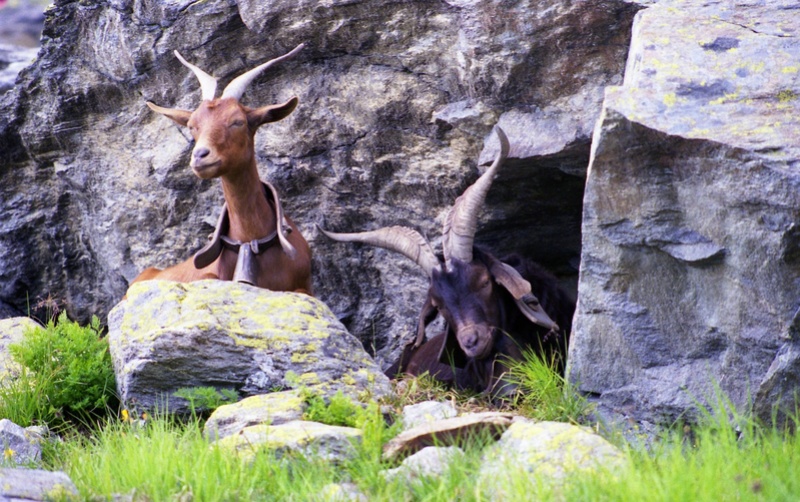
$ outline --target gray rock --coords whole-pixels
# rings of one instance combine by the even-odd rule
[[[297,454],[333,462],[339,462],[352,458],[355,454],[354,442],[360,442],[362,435],[360,430],[348,427],[341,427],[306,421],[293,421],[278,425],[255,425],[243,429],[236,434],[218,440],[213,444],[224,450],[233,452],[243,459],[251,459],[261,450],[273,451],[278,457],[291,453]]]
[[[454,417],[458,414],[454,406],[450,403],[445,403],[433,401],[427,401],[403,407],[402,420],[404,430],[412,429],[418,426],[431,422]]]
[[[22,427],[14,423],[7,419],[0,419],[0,461],[0,465],[9,466],[18,466],[16,465],[29,466],[38,463],[41,459],[41,437],[35,434],[31,434]]]
[[[526,0],[501,7],[492,2],[355,0],[324,2],[204,1],[140,2],[116,1],[104,3],[58,2],[46,13],[42,49],[36,62],[22,71],[17,86],[3,96],[0,122],[0,299],[24,309],[27,293],[33,301],[50,293],[66,303],[70,316],[86,322],[93,313],[103,318],[125,293],[129,281],[146,267],[171,265],[185,259],[202,246],[217,217],[223,196],[217,182],[198,181],[187,167],[191,142],[188,132],[148,110],[143,101],[190,109],[199,103],[197,80],[171,54],[175,49],[226,83],[234,75],[306,41],[305,51],[254,81],[243,99],[246,105],[268,104],[298,95],[301,103],[290,117],[258,132],[256,147],[262,176],[281,190],[286,211],[298,224],[314,250],[314,291],[379,360],[391,362],[411,336],[428,281],[414,265],[385,251],[330,242],[315,230],[315,223],[336,231],[352,231],[396,224],[410,225],[429,235],[438,235],[446,208],[480,174],[475,159],[492,157],[491,144],[483,144],[497,120],[511,132],[512,159],[492,188],[477,242],[494,247],[498,255],[518,250],[576,282],[570,262],[579,255],[581,203],[592,128],[600,109],[604,86],[621,83],[632,18],[639,5],[622,0],[598,3],[557,0]]]
[[[589,472],[605,472],[614,475],[627,465],[627,459],[623,453],[600,436],[583,427],[557,422],[515,422],[503,435],[497,443],[488,447],[484,453],[482,465],[479,474],[479,483],[487,493],[498,499],[508,498],[503,489],[513,485],[512,479],[517,478],[522,474],[526,474],[544,483],[557,487],[562,486],[569,476]]]
[[[442,475],[448,471],[451,462],[463,458],[465,453],[459,446],[439,447],[429,446],[406,458],[399,467],[380,472],[388,482],[398,478],[404,479],[410,483],[421,477],[437,477]]]
[[[204,425],[204,434],[211,440],[220,439],[237,433],[247,427],[260,424],[273,425],[279,425],[287,422],[301,419],[307,406],[301,396],[299,391],[293,390],[252,396],[233,404],[221,406],[214,411]]]
[[[0,45],[14,45],[26,48],[35,48],[39,46],[44,20],[44,10],[50,2],[46,0],[27,0],[23,2],[13,2],[0,8]]]
[[[42,326],[35,321],[26,317],[12,317],[14,318],[0,319],[0,379],[17,368],[8,350],[8,346],[12,344],[21,342],[25,333]]]
[[[0,43],[0,94],[4,93],[14,87],[17,76],[21,70],[32,63],[36,57],[38,49],[4,44]]]
[[[607,88],[603,112],[596,127],[584,202],[583,241],[578,303],[569,357],[570,377],[582,390],[597,395],[599,404],[612,412],[647,422],[670,423],[680,416],[691,419],[697,402],[715,402],[720,389],[743,411],[750,401],[766,420],[774,404],[790,408],[798,383],[797,316],[800,293],[800,112],[799,72],[800,44],[796,11],[783,9],[772,3],[744,5],[728,10],[725,3],[692,4],[667,2],[638,13],[623,86]]]
[[[3,302],[0,302],[0,319],[6,319],[14,317],[18,317],[23,314],[15,308]]]
[[[179,389],[210,386],[237,390],[240,395],[247,396],[303,387],[328,395],[341,391],[352,398],[365,393],[377,398],[387,395],[392,391],[388,380],[358,342],[320,301],[302,294],[273,292],[238,283],[210,280],[186,284],[167,281],[148,281],[134,284],[127,296],[109,315],[109,344],[121,400],[145,409],[165,408],[174,413],[186,413],[188,403],[172,394]]]
[[[322,487],[320,491],[320,500],[327,502],[368,502],[368,497],[353,483],[332,483]]]
[[[54,472],[36,469],[14,468],[0,468],[0,500],[12,502],[36,502],[50,500],[77,500],[79,494],[77,489],[69,477],[63,472],[58,471]]]

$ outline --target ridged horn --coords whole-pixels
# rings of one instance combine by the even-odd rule
[[[410,228],[399,226],[386,227],[372,231],[356,233],[336,233],[327,231],[317,226],[321,232],[331,239],[343,242],[359,242],[379,247],[402,254],[419,265],[426,273],[430,277],[434,268],[440,267],[440,263],[426,239],[418,232]]]
[[[198,67],[190,63],[183,58],[176,49],[174,53],[181,63],[192,71],[200,82],[202,95],[202,100],[213,100],[215,95],[217,82],[217,79],[208,74]]]
[[[258,66],[239,76],[229,83],[223,91],[221,98],[234,98],[240,100],[248,85],[261,73],[272,65],[292,57],[305,47],[302,42],[290,52],[280,57],[271,60]]]
[[[498,168],[502,165],[509,152],[509,142],[503,130],[495,125],[494,130],[500,142],[500,151],[492,164],[481,177],[460,196],[456,200],[445,220],[443,231],[443,251],[447,268],[450,269],[450,261],[455,258],[467,263],[471,262],[474,239],[477,227],[477,219]]]

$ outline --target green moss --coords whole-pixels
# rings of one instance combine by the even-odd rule
[[[316,385],[321,383],[318,375],[314,372],[309,372],[303,374],[299,376],[299,383],[302,385]]]
[[[777,95],[779,102],[784,103],[797,99],[798,95],[790,89],[786,89],[781,91]]]
[[[302,411],[305,406],[305,402],[300,396],[298,391],[286,391],[281,392],[252,396],[244,399],[236,403],[219,407],[209,420],[223,421],[247,411],[256,411],[263,412],[267,416],[278,413],[289,411],[298,410]]]
[[[312,350],[308,352],[297,352],[293,353],[291,358],[291,362],[296,364],[309,363],[314,363],[319,361],[319,357],[315,356]]]

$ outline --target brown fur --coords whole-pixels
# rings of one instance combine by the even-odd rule
[[[277,224],[276,213],[265,197],[257,169],[254,146],[254,134],[261,125],[283,119],[293,111],[297,103],[296,97],[280,105],[271,105],[256,109],[247,108],[233,98],[206,100],[193,112],[163,108],[148,102],[149,107],[183,126],[188,126],[196,142],[192,154],[191,167],[197,176],[204,179],[220,178],[230,217],[229,237],[244,243],[264,237],[275,231]],[[276,291],[294,291],[311,295],[311,254],[309,246],[294,223],[287,218],[292,230],[287,237],[298,253],[293,260],[276,244],[257,256],[260,273],[256,286]],[[202,269],[195,269],[192,259],[166,269],[148,268],[131,282],[160,279],[187,282],[210,278],[232,280],[236,261],[236,253],[226,249],[214,263]]]

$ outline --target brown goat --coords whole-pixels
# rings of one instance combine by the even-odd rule
[[[501,150],[494,162],[481,177],[458,198],[446,219],[443,234],[443,260],[439,259],[423,236],[414,230],[403,227],[390,227],[362,233],[340,234],[322,230],[329,238],[346,242],[362,242],[395,251],[415,261],[427,274],[430,280],[428,295],[420,315],[416,340],[405,347],[402,359],[386,372],[391,376],[404,372],[417,375],[427,372],[436,378],[458,386],[501,396],[514,392],[514,386],[504,379],[508,362],[522,359],[523,349],[531,348],[563,371],[569,330],[575,306],[553,277],[537,265],[513,255],[502,261],[474,246],[477,218],[496,172],[508,154],[509,144],[502,130],[496,126],[495,131],[500,140]],[[447,332],[424,342],[426,326],[439,314],[447,323]]]
[[[271,105],[253,109],[242,105],[239,101],[246,87],[255,77],[275,63],[291,57],[303,48],[303,43],[289,53],[261,65],[234,79],[225,89],[220,98],[215,98],[216,79],[184,60],[179,53],[175,52],[180,61],[194,72],[201,84],[203,102],[193,111],[164,108],[147,101],[149,108],[188,128],[195,141],[190,165],[194,173],[201,179],[220,178],[225,202],[216,230],[209,244],[191,259],[166,269],[148,268],[132,282],[159,279],[187,282],[210,278],[239,281],[275,291],[293,291],[311,294],[311,254],[308,244],[292,221],[283,215],[280,200],[274,186],[260,180],[256,162],[254,135],[261,125],[283,119],[293,111],[299,101],[295,96],[283,104]]]

